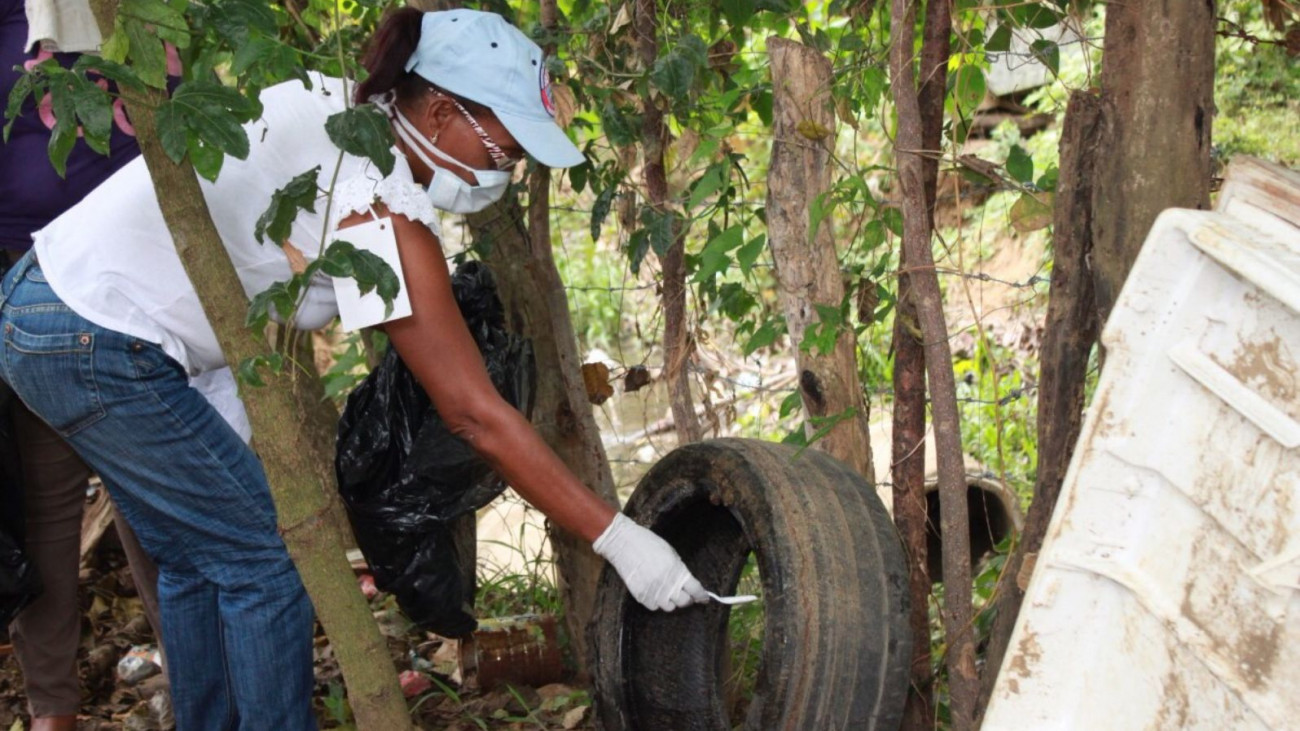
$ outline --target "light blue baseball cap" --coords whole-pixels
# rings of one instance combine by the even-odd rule
[[[585,161],[584,156],[555,121],[555,108],[550,92],[550,82],[541,48],[498,14],[465,9],[424,13],[419,44],[405,67],[444,90],[488,107],[529,155],[548,166],[559,168],[573,167]]]

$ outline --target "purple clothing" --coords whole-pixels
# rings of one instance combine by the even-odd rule
[[[0,144],[0,248],[22,251],[32,247],[31,235],[76,203],[117,170],[140,153],[133,132],[118,103],[115,108],[109,156],[103,156],[93,150],[80,138],[69,155],[65,179],[59,177],[48,157],[48,145],[54,120],[47,103],[44,110],[29,98],[14,124],[7,144]],[[0,103],[6,100],[21,73],[13,67],[50,57],[49,52],[24,48],[28,27],[23,0],[0,0]],[[79,54],[58,53],[53,55],[65,68],[73,63]]]

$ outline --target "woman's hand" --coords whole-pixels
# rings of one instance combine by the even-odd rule
[[[634,598],[648,609],[670,611],[696,603],[707,602],[709,598],[703,586],[694,577],[673,548],[661,537],[618,512],[606,529],[593,544],[593,550],[607,560],[617,571]]]

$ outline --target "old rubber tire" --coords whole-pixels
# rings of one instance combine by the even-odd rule
[[[705,587],[724,594],[733,592],[750,550],[756,555],[765,605],[763,648],[753,698],[742,727],[757,731],[827,729],[895,729],[899,725],[907,690],[910,649],[907,578],[901,545],[889,516],[870,485],[846,465],[818,451],[747,439],[721,439],[684,446],[665,457],[643,478],[624,512],[669,540]],[[647,611],[634,601],[615,572],[607,566],[601,578],[591,633],[598,722],[607,731],[712,731],[732,728],[743,720],[727,718],[722,689],[729,608],[715,602],[670,613]]]

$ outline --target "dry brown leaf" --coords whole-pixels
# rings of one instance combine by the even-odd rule
[[[291,271],[296,274],[301,274],[306,268],[308,264],[302,252],[290,242],[286,240],[281,247],[289,263]]]
[[[803,136],[810,140],[817,141],[821,140],[827,137],[831,134],[831,130],[824,125],[817,121],[812,119],[803,119],[797,123],[796,130]]]
[[[1012,207],[1009,213],[1012,225],[1019,233],[1027,233],[1044,228],[1052,223],[1052,194],[1044,193],[1036,196],[1025,193],[1021,196]]]
[[[562,128],[567,128],[575,117],[577,109],[577,103],[576,98],[571,88],[564,84],[553,84],[551,88],[551,97],[556,110],[555,121]]]
[[[635,392],[650,384],[652,379],[648,369],[643,365],[636,365],[629,368],[624,378],[624,393],[630,393]]]
[[[609,381],[609,369],[605,364],[597,362],[583,364],[581,368],[582,377],[589,402],[595,405],[600,405],[610,398],[614,393],[613,388]]]
[[[625,2],[621,7],[610,27],[609,34],[612,36],[616,34],[624,27],[631,23],[631,15],[630,10],[632,2]]]
[[[581,724],[589,706],[582,706],[572,709],[563,716],[562,725],[564,729],[569,730],[576,728],[580,724]]]

